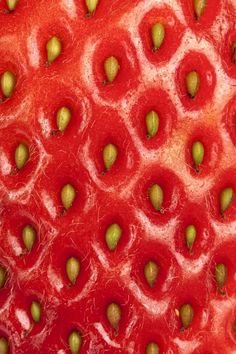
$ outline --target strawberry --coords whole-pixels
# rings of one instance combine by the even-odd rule
[[[236,119],[236,6],[234,0],[174,0],[170,1],[138,0],[134,1],[76,0],[45,1],[1,0],[0,5],[0,142],[0,224],[1,230],[0,267],[0,354],[73,353],[220,354],[236,354],[236,243],[235,239],[236,201],[235,127]]]

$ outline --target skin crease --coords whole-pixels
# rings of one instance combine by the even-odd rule
[[[0,294],[1,310],[1,336],[7,337],[12,352],[39,353],[49,349],[53,352],[68,351],[68,335],[75,329],[82,336],[81,352],[144,352],[149,342],[157,343],[161,352],[169,351],[189,354],[208,351],[231,354],[236,344],[231,331],[235,318],[235,268],[233,260],[236,251],[234,233],[235,208],[234,199],[222,216],[220,212],[220,192],[227,187],[235,188],[235,141],[228,133],[234,119],[223,120],[228,111],[225,107],[234,97],[235,81],[231,45],[226,50],[226,33],[232,34],[235,12],[231,0],[208,3],[211,9],[206,8],[199,20],[195,19],[192,3],[185,1],[162,2],[139,0],[132,2],[114,0],[112,7],[100,0],[93,14],[86,16],[88,10],[84,2],[68,1],[66,8],[61,0],[56,6],[51,2],[33,0],[26,4],[19,0],[16,9],[9,13],[4,2],[0,3],[1,58],[0,63],[0,75],[6,70],[14,71],[17,79],[13,94],[0,105],[0,189],[1,249],[0,262],[7,270],[7,282]],[[196,140],[200,141],[207,127],[211,132],[204,141],[208,144],[199,174],[192,172],[191,149],[188,144],[193,133],[197,131]],[[123,234],[114,253],[108,250],[100,224],[107,219],[103,231],[112,223],[121,222]],[[10,175],[14,162],[14,149],[20,141],[30,142],[30,161],[14,175]],[[196,210],[202,224],[193,247],[194,254],[190,255],[186,246],[184,230],[186,226],[199,220],[192,220],[188,211]],[[65,269],[66,260],[73,254],[80,255],[81,271],[74,286],[69,287]],[[190,70],[199,70],[201,85],[195,99],[190,99],[186,93],[184,75]],[[151,259],[155,259],[162,266],[156,282],[161,286],[149,287],[145,280],[142,266]],[[147,193],[153,183],[160,183],[164,191],[163,214],[153,210]],[[174,312],[184,303],[191,303],[195,315],[190,327],[180,333],[180,321]],[[23,257],[22,228],[29,223],[37,229],[37,241],[31,251]],[[122,305],[122,315],[116,337],[106,317],[106,307],[113,302]],[[119,58],[120,70],[113,82],[104,86],[104,60],[111,56]],[[111,142],[119,148],[119,156],[111,169],[104,174],[102,152],[104,146]],[[157,21],[165,24],[165,38],[159,50],[153,53],[150,33],[151,25]],[[51,134],[56,127],[56,112],[61,107],[69,107],[73,117],[63,133]],[[228,277],[225,285],[226,297],[218,293],[214,276],[215,265],[222,262],[228,267]],[[62,40],[63,51],[51,64],[47,65],[46,43],[54,35]],[[157,134],[151,139],[146,138],[145,115],[152,110],[158,112],[160,123]],[[65,213],[60,213],[62,206],[60,191],[69,182],[76,190],[76,199]],[[31,326],[30,305],[34,299],[40,299],[42,318],[25,336],[28,319]],[[208,64],[194,54],[195,62],[186,55],[191,50],[204,54],[209,60]],[[181,76],[176,75],[182,58],[187,71]],[[162,175],[165,169],[171,170],[174,175]],[[147,14],[146,27],[139,27]],[[157,88],[163,88],[165,101]],[[180,235],[177,231],[180,223],[183,231]],[[216,78],[211,75],[211,65]],[[191,288],[191,294],[183,292]],[[181,246],[177,249],[177,238]],[[179,89],[182,81],[183,91]]]

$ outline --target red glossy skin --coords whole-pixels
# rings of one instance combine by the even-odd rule
[[[235,33],[236,9],[232,0],[207,1],[207,8],[199,21],[195,21],[192,1],[166,1],[160,6],[153,1],[138,0],[134,1],[115,0],[108,6],[105,0],[100,1],[95,13],[88,18],[84,1],[19,0],[16,11],[7,13],[5,1],[0,1],[0,75],[6,70],[12,70],[16,74],[17,82],[14,95],[0,104],[0,264],[7,269],[7,282],[0,291],[0,335],[8,338],[11,354],[70,353],[67,341],[70,332],[75,329],[81,333],[83,342],[80,353],[99,354],[145,353],[146,344],[152,341],[158,342],[161,354],[232,354],[236,346],[236,331],[234,327],[236,319],[236,247],[235,234],[236,196],[222,219],[219,201],[220,191],[226,187],[232,187],[236,193],[236,165],[235,161],[236,129],[235,79],[236,67],[232,60],[231,42],[236,40]],[[104,237],[107,226],[117,222],[122,228],[121,238],[114,253],[108,250]],[[153,54],[150,33],[151,25],[162,21],[166,29],[166,37],[160,49]],[[118,59],[121,68],[113,83],[104,85],[105,74],[103,67],[104,60],[112,55]],[[194,100],[187,95],[184,76],[191,70],[198,70],[201,82],[199,92]],[[46,62],[46,43],[55,34],[62,42],[62,53],[49,67]],[[30,158],[22,170],[16,171],[13,152],[20,141],[29,145]],[[119,156],[111,170],[104,173],[102,150],[107,143],[116,144]],[[121,319],[116,337],[106,317],[106,308],[113,301],[121,306]],[[164,193],[162,213],[154,211],[148,196],[149,187],[158,182]],[[62,105],[71,109],[72,120],[64,133],[56,132],[56,112]],[[160,118],[159,130],[153,139],[146,138],[145,115],[151,110],[155,110]],[[191,145],[196,140],[201,140],[205,148],[205,156],[198,175],[195,171],[191,155]],[[182,332],[177,310],[185,303],[191,304],[194,310],[194,318],[190,327]],[[61,188],[69,182],[77,191],[73,206],[65,213],[60,197]],[[214,277],[215,265],[222,262],[228,267],[228,279],[223,289],[225,296],[219,294]],[[80,272],[74,286],[70,285],[65,269],[66,261],[71,255],[80,261]],[[37,233],[36,241],[30,253],[26,253],[22,238],[22,229],[27,224],[31,224]],[[144,266],[150,260],[155,261],[160,268],[155,285],[150,289],[144,275]],[[192,254],[185,245],[185,227],[193,223],[198,231]],[[42,318],[38,324],[33,324],[30,313],[31,301],[39,301],[42,307]]]

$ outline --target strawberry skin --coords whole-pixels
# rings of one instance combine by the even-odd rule
[[[235,158],[236,136],[236,3],[231,0],[176,0],[170,1],[138,0],[134,1],[114,0],[110,3],[104,0],[10,1],[1,0],[0,5],[0,309],[0,354],[80,353],[99,354],[145,353],[180,354],[234,354],[236,350],[236,227],[236,167]]]

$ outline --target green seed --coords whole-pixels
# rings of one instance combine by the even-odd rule
[[[220,207],[221,215],[224,216],[224,212],[229,208],[233,200],[234,196],[234,192],[232,188],[226,188],[221,192],[220,197]]]
[[[62,48],[61,41],[55,36],[53,36],[47,43],[46,47],[47,51],[47,58],[49,63],[52,63],[61,53]]]
[[[106,313],[108,321],[115,331],[115,335],[116,335],[118,330],[119,324],[121,317],[121,310],[120,306],[115,303],[112,303],[108,305]]]
[[[99,0],[85,0],[87,8],[88,8],[89,13],[92,13],[96,10]]]
[[[61,191],[61,200],[64,208],[67,210],[71,207],[75,199],[76,193],[76,192],[74,188],[71,184],[65,184]]]
[[[58,130],[62,132],[65,131],[65,130],[70,122],[71,118],[71,114],[70,110],[66,107],[61,107],[57,112],[57,126]]]
[[[119,70],[120,70],[120,66],[118,61],[114,56],[110,56],[112,57],[107,58],[104,63],[104,69],[106,76],[108,82],[113,82],[118,74]]]
[[[192,158],[197,172],[199,171],[199,167],[202,162],[204,158],[204,148],[203,144],[199,141],[197,141],[193,143],[192,148]]]
[[[81,336],[78,331],[75,330],[71,332],[68,339],[69,349],[70,347],[71,354],[78,354],[80,350],[82,342],[82,340]]]
[[[186,227],[185,234],[185,238],[188,249],[191,251],[196,238],[197,233],[196,229],[194,225],[189,225]]]
[[[23,241],[25,246],[28,251],[32,251],[31,250],[35,242],[36,238],[36,232],[34,228],[30,225],[26,225],[23,230],[22,235]]]
[[[194,8],[196,19],[198,20],[203,13],[205,9],[206,5],[206,0],[194,0]]]
[[[0,354],[8,354],[9,352],[9,345],[7,339],[3,337],[1,337],[0,340]]]
[[[146,116],[146,125],[148,136],[148,137],[152,137],[155,136],[159,128],[159,118],[158,114],[154,111],[150,111]]]
[[[217,288],[220,293],[221,291],[221,290],[224,286],[227,280],[227,276],[228,272],[226,266],[224,264],[220,263],[216,265],[215,270],[215,277],[217,285]]]
[[[4,97],[8,98],[12,96],[16,83],[16,76],[10,71],[6,71],[2,74],[1,79],[1,89]]]
[[[149,190],[149,196],[151,203],[155,210],[160,211],[162,210],[163,196],[163,191],[161,187],[158,184],[153,184]]]
[[[194,313],[192,306],[188,304],[184,304],[180,309],[180,318],[182,323],[183,329],[187,329],[191,324],[193,319]]]
[[[0,288],[1,290],[4,286],[6,281],[7,273],[5,268],[0,265]]]
[[[150,342],[146,347],[146,354],[159,354],[159,346],[154,342]]]
[[[15,10],[16,6],[17,6],[18,0],[6,0],[7,8],[8,6],[9,11],[11,11]]]
[[[69,279],[72,284],[76,284],[75,283],[80,271],[80,264],[77,258],[73,257],[71,257],[67,260],[66,265],[66,272]]]
[[[145,278],[148,284],[151,288],[153,287],[156,281],[157,276],[159,272],[159,267],[155,262],[151,261],[147,262],[144,268],[144,272]]]
[[[234,43],[233,41],[232,48],[233,54],[233,58],[232,58],[234,63],[236,64],[236,40]]]
[[[105,146],[103,150],[103,159],[106,170],[108,170],[112,167],[116,160],[117,159],[118,151],[116,146],[112,144],[109,144]]]
[[[153,46],[153,50],[154,52],[158,50],[161,46],[164,40],[165,34],[165,30],[164,26],[160,23],[157,23],[153,25],[151,31]]]
[[[15,163],[17,167],[19,170],[23,168],[28,160],[29,158],[29,151],[28,147],[24,143],[20,143],[17,147],[15,151]]]
[[[122,232],[122,230],[118,224],[112,224],[107,228],[106,232],[105,237],[107,245],[110,251],[114,251],[116,248],[121,236]]]
[[[185,80],[186,80],[186,85],[187,91],[189,95],[191,98],[195,98],[195,97],[198,92],[200,85],[200,79],[199,75],[196,71],[192,71],[188,73]]]
[[[33,301],[31,305],[30,312],[31,310],[31,315],[34,322],[38,323],[40,321],[41,317],[41,306],[38,302],[34,301]]]

